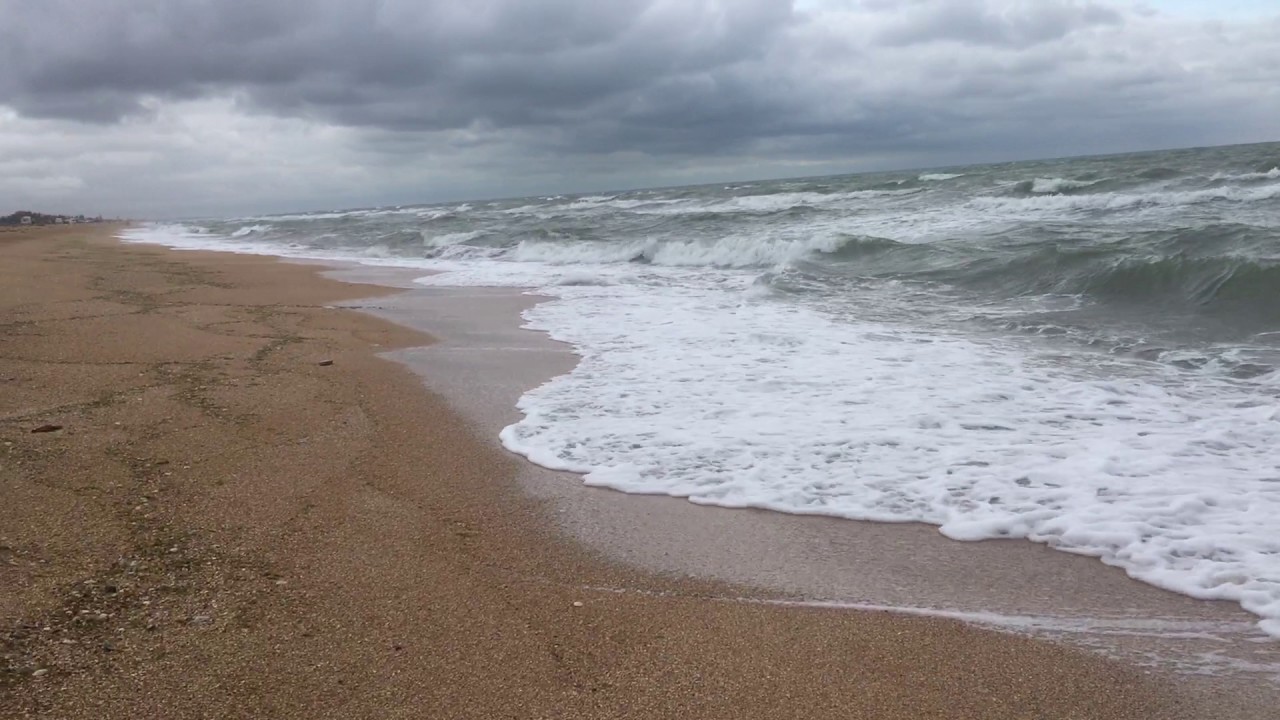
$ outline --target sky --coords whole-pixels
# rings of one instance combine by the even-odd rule
[[[225,216],[799,176],[1280,140],[1280,0],[411,0],[0,0],[0,215],[16,209],[143,218]]]

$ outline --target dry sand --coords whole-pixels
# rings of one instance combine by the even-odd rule
[[[379,319],[326,305],[386,290],[320,279],[313,269],[253,257],[182,253],[117,245],[104,227],[0,232],[0,717],[85,718],[1035,718],[1214,718],[1166,680],[1062,646],[972,628],[953,621],[709,600],[735,591],[700,581],[664,579],[609,562],[556,534],[543,509],[512,481],[518,461],[494,450],[404,368],[376,354],[430,339]],[[634,590],[624,594],[583,589],[608,586]]]

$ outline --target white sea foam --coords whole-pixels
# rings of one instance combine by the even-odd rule
[[[244,226],[231,233],[231,237],[236,238],[244,237],[256,233],[263,233],[271,230],[273,226],[266,224],[256,224],[254,225]]]
[[[746,212],[764,214],[804,207],[856,207],[865,201],[889,197],[913,195],[921,191],[917,188],[889,190],[862,190],[834,193],[803,191],[736,196],[724,201],[697,204],[690,207],[662,208],[652,211],[661,214],[669,214],[673,212],[732,213]]]
[[[289,250],[275,243],[254,240],[251,233],[247,233],[237,238],[215,234],[200,226],[170,223],[154,223],[127,228],[121,231],[118,237],[125,242],[163,245],[172,248],[186,250],[212,250],[247,254],[270,255],[289,255]]]
[[[1266,172],[1256,172],[1236,174],[1224,173],[1215,173],[1210,179],[1216,181],[1247,181],[1270,180],[1280,179],[1280,167],[1274,167]]]
[[[1026,197],[977,197],[967,201],[965,208],[976,211],[1041,211],[1060,212],[1066,210],[1119,210],[1146,207],[1174,208],[1214,201],[1231,201],[1244,203],[1266,201],[1280,197],[1280,184],[1251,187],[1237,187],[1233,186],[1181,191],[1154,190],[1146,192],[1111,192],[1077,195],[1045,194]]]
[[[360,252],[360,256],[378,259],[387,259],[395,256],[388,246],[384,244],[377,244],[365,248]]]
[[[443,233],[438,235],[434,235],[424,238],[424,244],[429,247],[442,247],[461,244],[480,237],[483,233],[480,231],[463,231],[465,232]]]
[[[333,219],[339,219],[351,216],[354,211],[335,211],[333,212],[322,212],[302,213],[262,216],[242,218],[244,222],[276,222],[299,221],[309,221]]]
[[[586,286],[609,285],[614,284],[611,280],[598,274],[594,274],[586,272],[569,272],[555,280],[550,284],[564,286]]]
[[[964,173],[925,173],[918,176],[918,179],[923,182],[934,182],[950,180],[964,176]]]
[[[816,251],[831,252],[845,240],[831,232],[799,237],[748,235],[738,235],[721,238],[711,242],[687,241],[639,241],[630,243],[606,242],[563,242],[527,241],[520,243],[511,256],[516,261],[556,264],[618,263],[636,260],[662,266],[715,267],[749,267],[770,266],[794,260]]]
[[[952,539],[1026,538],[1121,566],[1137,579],[1196,597],[1233,600],[1262,617],[1263,630],[1280,637],[1280,541],[1271,530],[1280,508],[1280,477],[1273,450],[1280,438],[1280,410],[1231,381],[1186,377],[1146,363],[1117,363],[1102,376],[1093,365],[1038,359],[1022,346],[911,332],[883,324],[839,321],[796,305],[747,299],[750,275],[729,273],[703,283],[581,285],[563,282],[542,291],[559,298],[526,312],[527,325],[573,345],[583,357],[578,369],[526,394],[519,404],[526,417],[502,432],[504,445],[545,467],[584,473],[586,483],[637,493],[669,494],[700,503],[869,520],[931,522]],[[423,279],[430,284],[518,284],[522,274],[472,267],[467,273]]]
[[[148,223],[123,229],[117,237],[125,243],[155,244],[181,250],[206,250],[244,254],[269,255],[292,258],[364,263],[372,265],[387,265],[425,267],[429,261],[395,256],[385,246],[375,245],[362,250],[338,249],[327,251],[294,243],[286,244],[276,241],[256,238],[252,233],[237,237],[215,233],[200,225],[168,223]]]
[[[198,225],[177,223],[148,223],[123,229],[119,235],[120,239],[129,242],[159,244],[182,249],[204,249],[221,247],[225,238],[210,234],[207,228]]]
[[[1032,181],[1031,192],[1048,194],[1061,193],[1065,191],[1084,188],[1097,184],[1100,180],[1088,181],[1060,178],[1036,178]]]
[[[831,193],[807,191],[773,193],[747,194],[709,201],[697,199],[598,196],[578,199],[571,203],[560,205],[530,204],[507,209],[504,213],[549,218],[570,213],[594,210],[598,211],[622,209],[645,215],[680,215],[700,213],[711,214],[748,213],[766,214],[804,207],[854,207],[870,199],[912,195],[921,191],[917,187],[898,190],[865,190]]]

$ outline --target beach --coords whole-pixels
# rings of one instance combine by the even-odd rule
[[[174,251],[117,243],[106,225],[0,232],[0,599],[0,717],[661,718],[1244,718],[1268,708],[1198,686],[1193,693],[1178,678],[1059,644],[975,627],[957,620],[794,604],[788,592],[744,586],[707,572],[658,573],[657,563],[626,562],[563,530],[561,488],[537,493],[517,480],[527,465],[477,430],[483,422],[432,388],[429,351],[411,369],[382,355],[411,356],[432,337],[343,304],[394,307],[394,289],[327,279],[315,268],[256,256]],[[478,396],[504,381],[472,358],[473,384],[461,390]],[[662,513],[654,513],[654,544],[661,543]],[[647,500],[613,493],[617,503]]]

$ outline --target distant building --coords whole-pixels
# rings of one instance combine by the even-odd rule
[[[54,220],[55,224],[63,224],[64,221],[62,217],[56,217]]]
[[[20,223],[23,225],[32,225],[32,217],[29,215],[25,215],[20,218]]]

